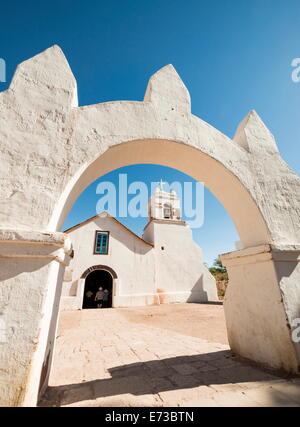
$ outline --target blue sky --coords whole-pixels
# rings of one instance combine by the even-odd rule
[[[5,59],[7,66],[7,83],[0,83],[0,91],[7,88],[17,64],[54,44],[61,45],[77,80],[80,106],[112,100],[142,100],[149,77],[160,68],[170,62],[174,65],[191,93],[193,113],[232,137],[238,124],[250,109],[256,109],[275,136],[282,156],[296,173],[300,175],[300,149],[299,145],[300,125],[300,84],[293,83],[291,61],[300,56],[300,0],[106,0],[55,0],[44,2],[27,0],[1,3],[0,57]],[[217,254],[234,249],[234,241],[238,239],[233,224],[224,209],[210,193],[205,192],[205,220],[202,228],[194,231],[194,236],[204,249],[205,259],[210,263]],[[98,199],[93,185],[78,199],[69,216],[66,227],[95,213],[95,203]],[[143,176],[147,175],[150,181],[161,177],[165,180],[187,180],[186,176],[175,171],[152,166],[143,166]],[[121,171],[129,174],[130,180],[134,180],[141,176],[141,165]],[[128,220],[130,227],[140,233],[142,222]],[[112,172],[109,179],[116,179],[116,172]]]

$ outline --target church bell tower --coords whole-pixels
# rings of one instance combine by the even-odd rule
[[[175,191],[168,192],[163,190],[163,183],[161,180],[160,186],[156,188],[154,193],[152,197],[150,198],[148,208],[149,220],[180,221],[181,221],[180,204],[180,200],[177,195]]]

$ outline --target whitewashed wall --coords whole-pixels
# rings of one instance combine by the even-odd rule
[[[197,302],[218,301],[217,290],[215,280],[206,267],[204,266],[202,252],[201,248],[193,241],[192,232],[185,222],[179,222],[152,220],[145,229],[144,236],[145,240],[154,243],[155,249],[157,272],[157,288],[160,295],[161,302]]]

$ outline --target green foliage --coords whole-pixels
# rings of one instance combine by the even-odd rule
[[[225,296],[225,290],[222,290],[218,289],[218,295],[220,299],[223,299]]]
[[[217,281],[228,281],[228,275],[226,267],[223,266],[220,259],[218,257],[214,262],[212,267],[210,268],[209,269],[210,273],[214,276]]]

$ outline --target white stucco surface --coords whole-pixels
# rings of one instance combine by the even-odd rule
[[[161,303],[174,302],[199,302],[218,301],[217,290],[215,280],[206,267],[204,266],[202,252],[201,248],[193,241],[192,232],[185,222],[152,220],[145,228],[143,238],[148,241],[154,244],[155,258],[157,273],[157,287]]]
[[[300,248],[277,248],[271,245],[263,245],[258,247],[221,255],[222,263],[227,267],[230,279],[229,285],[226,293],[224,305],[228,331],[228,340],[233,351],[249,359],[254,359],[263,364],[268,365],[276,369],[298,372],[297,352],[299,352],[299,347],[291,341],[289,335],[286,334],[286,326],[291,324],[293,318],[299,317],[299,303],[297,299],[297,293],[299,289],[299,260]],[[294,299],[286,298],[288,285],[294,294]],[[238,318],[239,328],[234,327]],[[275,287],[274,283],[279,283],[279,287]],[[289,306],[285,306],[289,300]]]
[[[187,90],[172,66],[163,67],[150,80],[144,102],[114,102],[78,107],[76,81],[60,48],[55,46],[19,65],[8,90],[0,93],[0,172],[1,228],[14,231],[8,238],[11,251],[7,251],[7,241],[0,239],[1,263],[1,309],[11,338],[0,346],[4,374],[1,378],[1,403],[13,405],[36,402],[36,386],[28,377],[29,369],[37,377],[41,369],[45,343],[43,338],[56,316],[50,289],[60,286],[58,271],[51,269],[51,264],[60,262],[61,256],[45,257],[44,243],[36,244],[29,258],[19,255],[20,247],[31,247],[31,233],[51,233],[59,230],[71,206],[84,188],[98,177],[118,167],[139,163],[161,164],[175,168],[204,183],[226,208],[233,220],[240,236],[240,247],[248,249],[262,245],[275,245],[283,254],[290,253],[284,265],[273,257],[263,272],[255,255],[247,268],[248,287],[243,289],[245,274],[240,267],[229,267],[231,301],[226,310],[227,326],[235,349],[242,354],[248,354],[252,359],[272,365],[274,360],[288,371],[296,372],[299,365],[299,351],[291,340],[291,318],[299,311],[300,301],[298,256],[297,247],[300,243],[300,180],[280,157],[274,138],[256,113],[252,110],[242,122],[233,140],[190,113],[190,98]],[[248,336],[242,325],[253,323],[253,316],[263,332]],[[276,318],[266,315],[264,308],[270,307],[269,298],[276,302]],[[22,232],[30,233],[16,244],[15,235]],[[281,351],[282,343],[287,343],[285,352]],[[51,340],[48,336],[47,348],[51,348]],[[241,305],[240,288],[244,297]],[[261,292],[252,292],[252,286]],[[39,248],[44,258],[39,258]],[[238,268],[242,274],[235,274]],[[257,305],[258,293],[261,299]],[[270,273],[273,268],[277,274]]]
[[[58,303],[61,291],[62,272],[69,261],[70,248],[70,242],[67,236],[62,233],[32,233],[8,230],[2,230],[0,234],[0,309],[3,321],[6,328],[6,339],[0,343],[0,399],[1,405],[17,406],[21,401],[25,405],[32,405],[36,400],[39,388],[42,368],[46,354],[51,361],[53,346],[53,337],[56,326]]]

